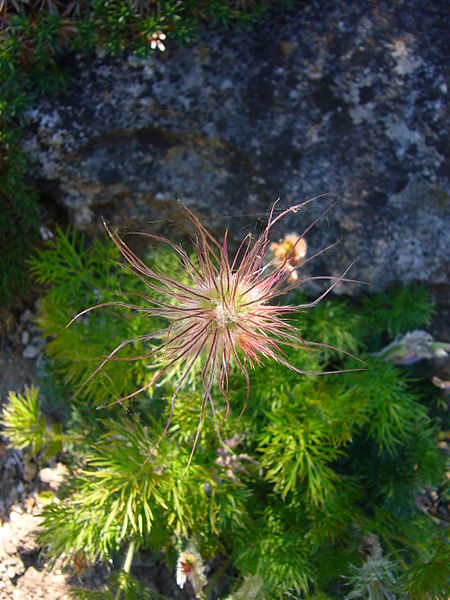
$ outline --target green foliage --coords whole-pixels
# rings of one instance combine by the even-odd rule
[[[35,195],[25,183],[24,178],[26,167],[26,161],[24,155],[14,149],[18,142],[18,136],[11,131],[2,131],[2,104],[0,96],[0,253],[2,258],[0,269],[0,303],[12,303],[17,296],[23,296],[28,282],[27,272],[24,264],[38,236],[38,215]],[[2,67],[0,58],[0,73]]]
[[[100,591],[94,591],[77,589],[71,590],[71,595],[75,598],[82,600],[116,600],[119,596],[124,600],[158,600],[162,597],[153,593],[134,578],[124,571],[118,573],[113,575],[108,583],[107,588]]]
[[[32,386],[30,388],[26,387],[23,395],[11,391],[8,396],[8,402],[3,409],[0,422],[3,427],[3,434],[10,443],[18,449],[24,450],[30,447],[31,454],[36,457],[45,443],[46,421],[38,402],[38,389]]]
[[[408,380],[397,367],[376,358],[371,357],[367,359],[368,367],[366,372],[361,373],[352,386],[355,401],[365,404],[366,408],[366,417],[369,423],[367,433],[373,442],[378,445],[379,452],[387,451],[393,454],[397,446],[405,442],[411,434],[414,426],[414,421],[422,416],[426,419],[426,409],[418,404],[414,395],[410,390]]]
[[[399,334],[422,328],[429,323],[433,309],[433,305],[424,285],[417,285],[394,289],[389,292],[378,293],[365,299],[363,305],[364,325],[368,335],[376,335],[387,332],[392,339]]]
[[[236,589],[232,595],[228,596],[226,600],[269,600],[269,596],[264,592],[264,582],[261,577],[253,576],[246,576],[243,580],[242,584]]]
[[[339,432],[334,433],[332,421],[327,414],[322,411],[314,391],[297,389],[290,402],[278,410],[272,410],[268,417],[268,423],[260,437],[261,464],[265,470],[265,478],[273,484],[275,492],[280,492],[283,500],[287,494],[296,490],[301,485],[308,501],[315,505],[322,505],[327,494],[335,493],[334,482],[338,476],[328,465],[341,454]]]
[[[365,319],[358,311],[352,310],[348,302],[344,301],[337,302],[330,300],[325,300],[299,317],[298,322],[301,331],[305,326],[305,319],[308,329],[308,334],[312,340],[338,348],[350,353],[357,354],[360,348],[361,342],[361,328]],[[323,348],[322,355],[328,360],[336,357],[336,350]],[[300,296],[296,300],[299,304],[305,299]]]
[[[217,423],[210,411],[206,411],[192,464],[185,470],[199,423],[201,399],[201,373],[197,371],[177,397],[172,425],[156,451],[152,451],[169,416],[170,402],[177,379],[177,373],[126,403],[127,415],[116,400],[147,383],[156,366],[150,357],[136,361],[110,361],[88,383],[83,385],[105,357],[124,340],[136,340],[123,347],[116,357],[131,358],[149,351],[142,336],[163,326],[145,312],[148,291],[140,280],[118,266],[116,249],[96,242],[90,248],[73,231],[59,232],[31,262],[32,275],[47,288],[39,315],[55,395],[67,407],[62,444],[71,457],[69,479],[58,501],[43,510],[43,538],[52,557],[64,556],[69,565],[80,553],[87,558],[115,560],[128,548],[121,581],[111,578],[103,597],[146,597],[127,567],[131,549],[162,551],[170,569],[189,540],[194,540],[204,561],[221,556],[234,563],[236,581],[227,580],[229,597],[288,598],[384,597],[443,598],[445,593],[445,566],[448,550],[436,525],[417,509],[417,490],[440,481],[444,471],[443,459],[436,446],[436,422],[419,393],[422,388],[402,370],[371,355],[372,334],[362,324],[371,320],[369,299],[361,309],[337,298],[296,317],[303,338],[342,348],[364,358],[368,369],[325,376],[302,376],[270,361],[250,373],[251,393],[245,413],[239,416],[246,394],[246,381],[239,371],[231,372],[229,390],[230,414],[221,427],[222,447],[216,431],[227,409],[217,390],[213,391]],[[289,362],[304,370],[341,370],[359,366],[353,358],[325,347],[285,348]],[[35,404],[21,403],[23,416],[11,422],[9,439],[19,447],[37,436],[31,426],[16,438],[22,423],[36,423]],[[357,547],[372,532],[380,536],[380,554],[373,559],[363,559]],[[167,253],[153,249],[148,261],[164,272],[180,269]],[[414,317],[403,316],[403,322],[422,323],[429,317],[429,303],[424,297]],[[387,328],[379,333],[388,338],[398,332],[376,308],[377,320]],[[88,312],[66,327],[75,314],[90,306],[110,302],[120,302]],[[5,410],[19,415],[15,396]],[[78,598],[96,597],[94,593],[78,591]],[[137,311],[123,306],[137,303]]]
[[[448,593],[450,577],[450,548],[448,540],[442,538],[437,543],[431,556],[427,557],[421,556],[409,567],[403,581],[403,588],[407,597],[413,600],[421,600],[424,598],[429,598],[435,600],[446,600],[448,597]]]
[[[307,592],[314,577],[313,565],[310,559],[311,549],[304,539],[306,531],[292,517],[291,509],[284,507],[281,502],[276,506],[268,506],[255,526],[246,531],[246,536],[237,547],[236,565],[246,575],[255,575],[263,580],[266,588],[270,593],[272,598],[282,598],[294,592],[298,594]]]
[[[121,273],[112,263],[118,256],[115,248],[95,242],[88,253],[85,249],[84,239],[69,231],[65,233],[58,229],[55,243],[46,244],[49,250],[38,252],[30,265],[31,272],[39,283],[54,283],[43,302],[39,323],[45,335],[52,338],[45,350],[53,362],[54,371],[60,373],[75,393],[97,367],[100,360],[112,351],[114,346],[127,339],[134,339],[159,327],[156,319],[149,319],[143,311],[124,319],[121,313],[107,308],[102,311],[95,311],[66,328],[73,316],[88,306],[109,302],[126,302],[139,303],[141,299],[133,297],[133,293],[144,292],[137,279],[125,271]],[[101,407],[120,397],[137,382],[143,385],[151,378],[151,373],[134,362],[109,362],[101,375],[102,385],[97,381],[86,387],[86,392],[82,397]],[[144,354],[148,349],[143,342],[135,344]],[[130,349],[125,347],[123,357],[130,356]],[[120,287],[122,280],[127,292],[122,294]]]
[[[73,492],[68,502],[50,506],[45,513],[45,536],[56,555],[64,552],[69,556],[80,551],[94,559],[118,550],[123,539],[141,538],[143,546],[155,522],[162,520],[161,508],[167,508],[163,495],[167,485],[167,478],[160,455],[155,458],[149,457],[151,442],[144,427],[136,423],[119,422],[105,423],[106,431],[97,443],[90,448],[83,458],[83,467],[77,471],[76,478],[72,483]],[[61,528],[61,515],[65,525]]]
[[[39,458],[42,463],[62,451],[62,441],[63,437],[60,423],[56,422],[51,423],[44,415],[38,400],[39,389],[31,385],[31,387],[25,387],[24,393],[20,394],[10,391],[7,402],[3,408],[0,420],[5,438],[17,449],[26,450],[31,458]]]

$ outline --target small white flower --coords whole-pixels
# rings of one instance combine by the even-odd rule
[[[39,229],[40,235],[42,240],[46,241],[53,238],[54,236],[50,229],[43,225],[41,225]]]
[[[154,49],[158,48],[161,52],[165,51],[166,48],[162,41],[166,39],[166,35],[163,32],[159,31],[155,32],[149,36],[150,45],[152,49]]]
[[[203,561],[200,555],[191,541],[186,548],[179,556],[177,563],[176,577],[178,586],[182,589],[187,580],[192,584],[196,598],[202,598],[202,588],[206,585],[207,581],[205,574],[204,575],[205,567]]]

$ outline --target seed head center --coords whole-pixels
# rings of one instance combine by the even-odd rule
[[[216,307],[214,311],[214,316],[217,324],[220,329],[222,329],[233,324],[237,321],[239,316],[237,312],[236,307],[227,305],[227,304],[221,302],[216,304]]]

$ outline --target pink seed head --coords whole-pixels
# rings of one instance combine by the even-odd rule
[[[173,415],[176,397],[190,375],[195,364],[200,364],[203,389],[198,429],[189,461],[189,465],[202,427],[206,402],[210,404],[220,438],[220,425],[217,420],[212,394],[212,386],[217,386],[226,403],[225,419],[229,412],[228,385],[231,365],[235,364],[242,372],[247,382],[247,392],[244,409],[249,396],[250,380],[247,368],[261,363],[263,358],[273,359],[300,374],[311,373],[297,368],[286,360],[281,346],[292,346],[307,349],[311,346],[326,345],[303,340],[297,328],[286,320],[286,316],[301,309],[313,306],[332,290],[339,282],[344,281],[350,265],[340,277],[314,277],[292,283],[293,259],[305,244],[303,236],[317,222],[318,218],[295,240],[289,239],[289,248],[281,261],[279,256],[271,261],[265,261],[271,228],[288,213],[294,213],[315,198],[276,213],[274,203],[266,227],[260,238],[254,239],[248,234],[241,243],[233,259],[229,259],[227,234],[220,244],[187,207],[182,206],[198,232],[195,241],[195,261],[178,245],[163,237],[148,233],[135,233],[169,245],[175,253],[180,265],[180,273],[158,273],[136,256],[124,241],[105,224],[106,231],[125,259],[128,267],[148,288],[147,307],[136,306],[121,302],[109,302],[87,309],[74,318],[105,305],[118,305],[137,310],[167,320],[166,329],[123,342],[108,355],[91,375],[85,384],[110,360],[131,360],[115,356],[124,346],[137,341],[151,341],[154,345],[152,351],[135,359],[155,358],[161,367],[149,383],[116,402],[131,398],[148,389],[175,367],[181,373],[172,397],[169,418],[155,448],[169,428]],[[315,300],[302,306],[277,305],[270,302],[309,279],[325,279],[331,282],[327,290]]]

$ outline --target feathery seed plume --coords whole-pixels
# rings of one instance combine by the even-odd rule
[[[315,198],[275,213],[276,203],[272,206],[266,228],[257,240],[246,234],[233,258],[229,256],[227,231],[221,244],[213,236],[187,207],[182,205],[187,215],[196,227],[195,261],[177,244],[158,235],[140,232],[136,234],[164,243],[175,252],[184,276],[158,272],[143,262],[120,237],[104,223],[106,231],[126,261],[128,267],[148,288],[150,295],[144,297],[149,307],[136,306],[122,302],[107,302],[88,308],[80,313],[70,322],[90,311],[101,307],[114,305],[144,311],[149,317],[156,316],[168,321],[168,328],[120,343],[96,368],[84,385],[96,375],[109,360],[136,360],[153,358],[162,366],[151,380],[139,389],[115,401],[121,402],[134,397],[153,386],[173,369],[177,369],[180,375],[172,396],[168,420],[155,448],[167,432],[173,416],[177,395],[190,376],[195,364],[200,365],[203,390],[198,428],[189,460],[190,464],[201,430],[206,404],[210,404],[220,438],[220,430],[212,394],[212,386],[217,386],[226,404],[225,420],[229,412],[228,388],[231,364],[235,364],[243,374],[247,383],[247,391],[243,411],[247,403],[250,389],[248,369],[261,364],[263,359],[273,360],[300,374],[326,374],[299,369],[288,361],[281,346],[294,346],[308,350],[311,346],[331,348],[325,344],[304,340],[297,328],[285,319],[289,315],[314,306],[342,281],[355,281],[344,278],[352,264],[338,277],[311,277],[301,280],[292,277],[299,250],[305,248],[303,238],[319,219],[314,220],[301,235],[291,240],[283,258],[265,261],[269,243],[269,234],[274,225],[288,214],[295,213]],[[278,305],[271,302],[306,281],[318,279],[328,280],[331,284],[317,299],[299,306]],[[125,345],[151,340],[155,345],[149,353],[132,358],[115,357]],[[304,264],[333,246],[333,244],[300,262]],[[331,210],[329,206],[319,218]]]

